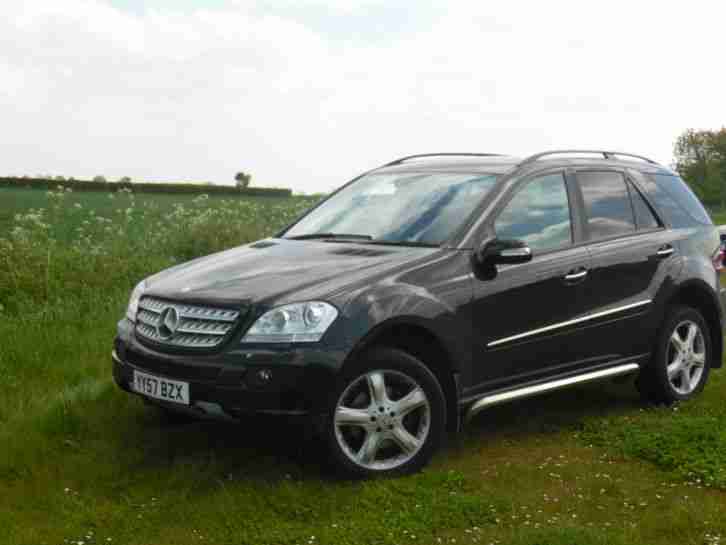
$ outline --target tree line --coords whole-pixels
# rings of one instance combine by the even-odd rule
[[[59,187],[72,189],[76,191],[117,191],[123,189],[127,189],[137,193],[173,193],[218,195],[286,198],[292,195],[291,189],[285,188],[261,187],[250,187],[251,175],[240,171],[235,177],[236,186],[224,185],[217,185],[210,183],[155,183],[133,182],[130,177],[123,177],[116,182],[109,181],[103,176],[96,176],[91,180],[79,180],[72,177],[66,178],[61,176],[15,177],[0,177],[0,187],[38,189],[51,190]]]
[[[235,182],[235,187],[239,189],[247,189],[251,182],[252,175],[243,171],[236,173],[234,178]],[[25,180],[31,179],[54,180],[60,182],[74,182],[79,180],[71,176],[67,178],[63,176],[43,175],[39,175],[33,178],[26,176],[19,177]],[[107,184],[112,182],[105,177],[106,176],[98,175],[93,177],[91,181],[96,183]],[[123,175],[116,183],[123,185],[128,185],[133,182],[132,178]],[[203,185],[215,185],[213,182],[204,182]]]
[[[702,130],[688,129],[679,136],[674,145],[675,168],[682,178],[687,182],[697,195],[706,205],[726,209],[726,127],[716,130]]]

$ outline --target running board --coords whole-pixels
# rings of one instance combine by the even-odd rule
[[[492,406],[514,400],[546,393],[575,385],[607,378],[611,378],[635,372],[641,367],[635,363],[629,363],[606,369],[591,372],[571,377],[497,393],[485,396],[474,402],[467,412],[465,420],[468,421],[481,411]]]

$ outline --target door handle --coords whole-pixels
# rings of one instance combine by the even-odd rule
[[[656,253],[656,257],[663,258],[663,257],[667,257],[673,254],[674,252],[674,248],[669,244],[662,246]]]
[[[564,280],[570,282],[582,279],[586,277],[588,273],[588,269],[583,269],[576,272],[571,272],[564,276]]]

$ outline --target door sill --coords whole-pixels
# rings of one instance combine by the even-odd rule
[[[621,365],[577,375],[566,378],[550,381],[483,396],[473,403],[467,411],[465,419],[467,422],[474,416],[483,410],[493,406],[515,400],[538,395],[580,384],[624,375],[636,372],[641,367],[636,363],[628,363]]]

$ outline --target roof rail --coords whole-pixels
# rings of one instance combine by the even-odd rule
[[[528,157],[517,166],[522,166],[536,161],[542,158],[550,155],[569,154],[597,154],[601,155],[606,159],[611,159],[616,156],[620,156],[636,158],[652,164],[659,164],[655,161],[643,156],[624,152],[620,152],[599,150],[554,150],[535,154]]]
[[[412,159],[443,156],[448,157],[464,156],[465,157],[498,157],[503,156],[502,154],[488,153],[469,153],[465,152],[461,153],[453,152],[445,152],[441,153],[433,153],[417,154],[403,157],[386,164],[383,167],[398,165]]]

